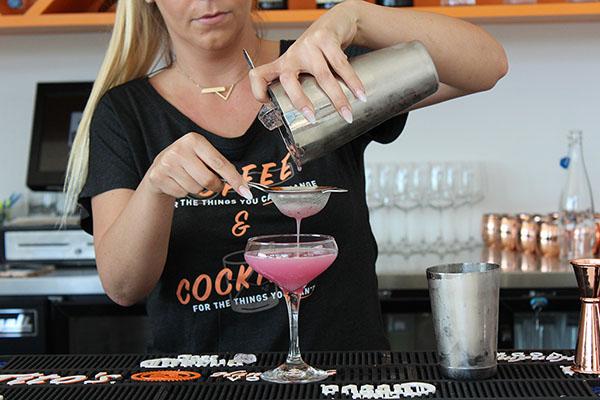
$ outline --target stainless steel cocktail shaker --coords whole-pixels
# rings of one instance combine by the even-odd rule
[[[499,302],[500,266],[496,264],[478,263],[465,263],[463,264],[450,264],[431,267],[426,269],[432,312],[433,322],[441,371],[447,377],[454,379],[485,379],[497,374],[497,345]]]
[[[364,103],[356,99],[348,87],[338,78],[339,82],[351,105],[354,119],[353,123],[349,124],[340,116],[313,76],[305,74],[300,76],[300,82],[304,91],[315,107],[316,124],[311,124],[300,111],[295,109],[278,80],[270,85],[270,95],[275,110],[263,109],[261,119],[267,128],[272,129],[283,124],[281,128],[283,139],[295,162],[299,167],[336,149],[385,121],[401,113],[437,91],[439,83],[438,76],[434,63],[424,45],[414,41],[376,50],[353,58],[349,61],[364,85],[368,101]]]

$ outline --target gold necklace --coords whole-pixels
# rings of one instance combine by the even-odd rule
[[[178,71],[194,84],[198,88],[200,89],[201,94],[215,94],[225,101],[227,101],[231,94],[235,85],[242,81],[247,75],[246,71],[237,81],[230,85],[226,86],[204,87],[198,83],[180,67],[180,66],[176,59],[174,63]],[[260,41],[259,43],[259,47],[257,51],[257,58],[260,53]]]
[[[201,89],[201,94],[209,94],[213,93],[217,95],[225,101],[227,101],[235,85],[244,79],[247,74],[247,72],[239,79],[231,85],[225,86],[203,87],[198,83],[190,76],[181,69],[176,61],[175,65],[179,72],[192,82],[195,86]]]

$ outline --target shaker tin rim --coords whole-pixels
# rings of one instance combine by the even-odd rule
[[[480,273],[492,273],[500,270],[500,265],[492,263],[478,262],[474,262],[470,263],[460,263],[442,264],[426,268],[427,279],[441,279],[455,277],[467,274]]]
[[[600,259],[598,258],[578,258],[569,260],[570,265],[585,267],[600,267]]]

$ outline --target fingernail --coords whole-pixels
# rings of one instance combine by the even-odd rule
[[[344,106],[341,109],[341,114],[345,121],[350,124],[353,122],[353,118],[352,113],[348,107]]]
[[[311,124],[315,124],[316,123],[316,119],[314,114],[310,108],[306,107],[305,106],[302,110],[302,112],[305,117]]]
[[[253,196],[251,192],[248,187],[242,185],[242,186],[239,187],[238,191],[242,196],[243,197],[248,200],[252,200],[253,198]]]
[[[356,92],[356,94],[358,98],[361,102],[365,103],[367,102],[367,98],[365,93],[363,90],[359,89],[357,89]]]

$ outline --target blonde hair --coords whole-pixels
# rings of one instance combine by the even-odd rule
[[[103,95],[112,88],[128,81],[147,75],[158,60],[168,65],[172,64],[172,60],[167,29],[159,10],[154,3],[147,3],[141,0],[126,0],[118,2],[113,31],[105,57],[97,76],[72,145],[66,172],[65,183],[63,190],[66,194],[63,215],[63,223],[68,213],[75,211],[78,198],[87,178],[89,159],[90,125],[94,111]]]

